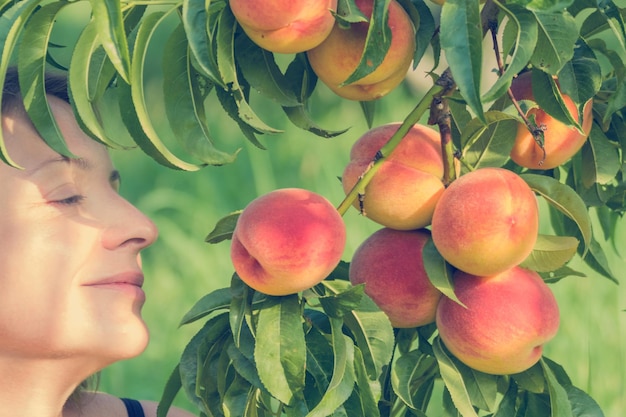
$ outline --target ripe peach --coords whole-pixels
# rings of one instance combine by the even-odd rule
[[[436,308],[442,294],[429,280],[423,264],[422,249],[430,238],[429,230],[400,231],[387,228],[383,228],[370,235],[356,250],[350,265],[349,276],[353,285],[365,283],[365,292],[389,318],[392,325],[398,328],[408,328],[421,326],[434,322]]]
[[[288,295],[311,287],[322,281],[338,264],[342,255],[346,240],[346,230],[342,217],[326,198],[308,190],[293,188],[275,190],[257,198],[248,204],[240,215],[233,233],[231,247],[231,259],[236,272],[243,281],[255,290],[270,295]]]
[[[432,235],[434,244],[444,258],[456,268],[475,275],[494,275],[519,264],[530,254],[536,241],[538,230],[538,204],[533,191],[517,174],[503,168],[483,168],[463,175],[452,182],[442,194],[434,210],[432,221]]]
[[[412,61],[415,48],[415,29],[409,16],[396,0],[392,0],[389,4],[388,22],[392,35],[391,45],[383,61],[372,73],[353,83],[346,85],[341,85],[356,69],[361,59],[369,26],[367,22],[352,23],[347,29],[336,24],[328,37],[318,46],[306,52],[312,68],[322,82],[326,84],[332,91],[341,97],[352,100],[367,101],[382,97],[398,86],[405,77]],[[372,14],[373,0],[356,0],[356,5],[368,19]]]
[[[363,203],[364,214],[372,220],[386,227],[401,230],[417,229],[429,225],[437,200],[444,190],[443,179],[443,161],[439,134],[431,128],[415,124],[390,155],[386,157],[379,169],[365,188]],[[342,183],[346,194],[352,189],[380,149],[398,129],[400,123],[390,123],[369,130],[353,144],[350,154],[350,160],[343,172]],[[360,208],[358,200],[354,202],[355,207]]]
[[[336,10],[338,0],[274,0],[270,1],[248,0],[230,0],[229,3],[233,14],[244,31],[257,45],[269,51],[279,53],[296,53],[305,51],[318,45],[329,35],[335,23],[335,19],[332,13]]]
[[[522,372],[535,364],[541,357],[544,344],[556,335],[559,325],[559,309],[554,296],[549,287],[536,272],[519,267],[514,267],[499,274],[491,276],[473,276],[460,271],[455,272],[454,281],[455,293],[464,306],[446,297],[442,297],[436,312],[436,321],[441,339],[450,352],[469,367],[491,374],[510,374]]]
[[[554,118],[539,108],[531,108],[526,114],[527,118],[534,115],[537,126],[544,125],[546,129],[544,133],[544,150],[537,144],[532,134],[524,124],[519,124],[514,146],[510,154],[512,160],[520,166],[533,169],[552,169],[566,162],[583,146],[589,135],[593,121],[592,114],[592,100],[589,100],[583,108],[583,119],[581,125],[584,133],[579,132],[575,127],[570,127]],[[527,72],[521,75],[514,80],[511,87],[514,97],[518,100],[534,100],[531,81],[531,73]],[[579,122],[578,112],[575,104],[569,96],[563,94],[563,100],[568,110],[575,120]]]

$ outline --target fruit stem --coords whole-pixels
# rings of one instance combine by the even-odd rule
[[[432,125],[437,124],[439,129],[441,142],[441,148],[443,160],[443,175],[442,182],[446,188],[456,177],[455,166],[455,149],[452,141],[451,122],[451,116],[448,104],[448,100],[443,97],[434,97],[431,104],[430,113],[428,124]]]
[[[545,126],[538,126],[527,117],[513,93],[511,88],[509,86],[507,93],[514,107],[533,137],[535,141],[540,147],[543,153],[543,157],[539,163],[540,166],[546,158],[546,152],[544,146],[544,136]],[[504,66],[499,49],[499,44],[497,39],[498,21],[494,18],[492,19],[488,19],[488,27],[491,34],[494,52],[498,68],[498,73],[500,77],[504,74]]]

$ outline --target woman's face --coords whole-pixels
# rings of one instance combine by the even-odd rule
[[[61,100],[51,96],[50,106],[71,152],[80,159],[62,158],[48,147],[22,115],[3,115],[2,127],[9,154],[24,170],[18,170],[0,162],[0,356],[47,358],[81,357],[102,365],[139,354],[147,345],[148,333],[140,314],[145,297],[141,287],[143,280],[139,256],[140,251],[154,242],[158,233],[153,223],[118,194],[119,177],[104,146],[87,137],[78,126],[69,105]]]

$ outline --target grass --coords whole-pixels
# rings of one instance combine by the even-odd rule
[[[313,116],[324,128],[339,129],[351,124],[349,132],[334,139],[321,139],[289,125],[272,107],[264,106],[264,119],[286,130],[283,134],[260,138],[269,150],[263,151],[245,142],[235,125],[217,108],[211,126],[220,146],[227,150],[242,149],[237,161],[230,166],[212,167],[193,173],[172,171],[159,166],[139,151],[115,152],[114,157],[124,177],[122,191],[128,198],[155,220],[161,232],[158,242],[145,252],[146,289],[148,300],[144,310],[145,317],[152,331],[152,340],[146,352],[138,358],[117,364],[103,372],[100,388],[116,395],[158,400],[164,384],[186,344],[198,328],[193,325],[178,328],[179,320],[197,299],[211,291],[228,285],[233,270],[228,255],[228,241],[212,246],[203,240],[219,219],[234,210],[241,209],[252,199],[275,188],[298,187],[310,189],[323,195],[337,206],[344,197],[338,178],[347,162],[350,146],[367,128],[357,103],[337,101],[322,91],[316,107],[326,110]],[[559,335],[546,346],[546,355],[564,366],[576,385],[588,391],[600,404],[608,417],[621,417],[626,409],[626,384],[624,374],[626,357],[626,290],[590,272],[586,278],[569,278],[552,285],[563,313]],[[415,98],[409,90],[399,90],[385,100],[374,125],[401,120],[409,111]],[[349,231],[344,259],[349,260],[353,251],[378,226],[350,210],[344,217]],[[626,221],[616,227],[615,245],[621,252],[607,246],[607,256],[618,276],[626,268]],[[179,395],[176,405],[195,411],[183,395]]]

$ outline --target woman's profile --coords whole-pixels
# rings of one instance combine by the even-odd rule
[[[152,222],[118,193],[120,174],[114,167],[106,148],[86,135],[78,125],[69,103],[65,77],[50,75],[46,82],[48,102],[62,134],[75,158],[61,156],[44,143],[26,114],[21,98],[16,70],[11,70],[6,74],[2,103],[2,130],[7,152],[23,170],[0,163],[0,417],[132,417],[156,415],[156,404],[152,402],[123,401],[107,394],[77,391],[83,381],[112,363],[139,355],[146,347],[149,335],[140,313],[146,297],[141,287],[144,280],[139,253],[155,241],[158,232]],[[173,408],[168,416],[184,417],[192,414]]]

